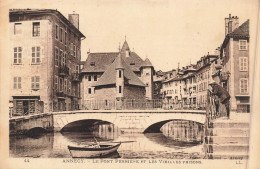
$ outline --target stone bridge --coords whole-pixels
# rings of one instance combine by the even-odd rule
[[[54,131],[61,131],[65,127],[71,123],[83,120],[93,120],[102,121],[114,124],[116,126],[122,130],[120,131],[133,132],[145,132],[151,130],[155,131],[159,131],[162,125],[172,120],[186,120],[204,124],[206,119],[205,110],[81,110],[77,111],[55,112],[53,114],[53,123]]]
[[[53,118],[52,114],[48,113],[44,113],[42,114],[38,114],[23,116],[11,117],[13,118],[9,119],[9,135],[24,134],[34,130],[35,129],[42,129],[46,131],[53,131]]]

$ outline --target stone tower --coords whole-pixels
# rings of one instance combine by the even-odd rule
[[[124,95],[124,67],[122,61],[122,57],[120,53],[119,53],[118,57],[115,60],[116,79],[116,96],[117,106],[118,104],[117,109],[121,109],[122,105],[122,103]]]
[[[154,69],[152,64],[148,58],[146,58],[143,65],[142,65],[140,69],[141,69],[141,78],[143,82],[146,86],[146,98],[150,100],[153,99],[153,75]]]

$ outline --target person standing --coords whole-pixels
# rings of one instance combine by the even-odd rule
[[[212,95],[218,96],[220,102],[225,105],[226,111],[227,113],[227,117],[229,120],[230,116],[230,107],[229,109],[230,105],[229,100],[230,100],[230,96],[227,90],[225,89],[221,86],[215,82],[213,82],[209,84],[212,88]],[[219,108],[216,109],[219,111]]]

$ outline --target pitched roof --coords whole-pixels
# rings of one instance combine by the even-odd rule
[[[121,49],[121,52],[125,52],[126,50],[130,51],[129,45],[128,44],[126,40],[125,40],[123,45]]]
[[[82,70],[81,72],[105,72],[109,66],[110,65],[111,65],[114,60],[118,55],[118,52],[109,53],[90,53],[88,56],[87,60],[86,60]]]
[[[93,86],[103,86],[107,85],[116,84],[116,68],[117,64],[121,62],[121,65],[124,70],[124,80],[125,84],[133,85],[137,86],[141,86],[144,87],[145,85],[137,76],[131,69],[124,60],[123,57],[119,56],[115,59],[115,60],[108,68],[101,77]]]
[[[245,22],[237,28],[232,32],[227,35],[227,36],[231,37],[238,36],[240,37],[241,36],[249,37],[249,20],[248,20]]]
[[[243,38],[249,38],[249,20],[246,21],[232,32],[227,35],[224,40],[221,47],[221,56],[223,55],[223,51],[222,49],[225,48],[225,47],[229,41],[230,37]]]
[[[124,69],[123,62],[121,55],[119,54],[117,58],[116,58],[114,62],[115,62],[115,69]]]
[[[153,67],[153,66],[149,59],[147,58],[146,58],[142,66],[143,67]]]
[[[112,52],[110,53],[90,53],[88,56],[87,60],[86,60],[82,70],[81,72],[105,72],[115,59],[118,56],[119,52]],[[130,52],[129,57],[125,57],[125,53],[120,53],[122,57],[127,64],[127,65],[131,65],[130,66],[133,71],[140,71],[140,67],[143,65],[144,61],[134,52]],[[92,64],[90,63],[94,63],[94,65]]]

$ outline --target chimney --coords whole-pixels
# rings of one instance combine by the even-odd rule
[[[73,10],[73,14],[69,14],[68,17],[70,22],[78,29],[79,29],[79,14],[75,14]]]
[[[230,33],[233,32],[237,27],[238,29],[239,23],[239,18],[236,16],[231,16],[231,15],[230,13],[228,18],[225,18],[225,36]]]

